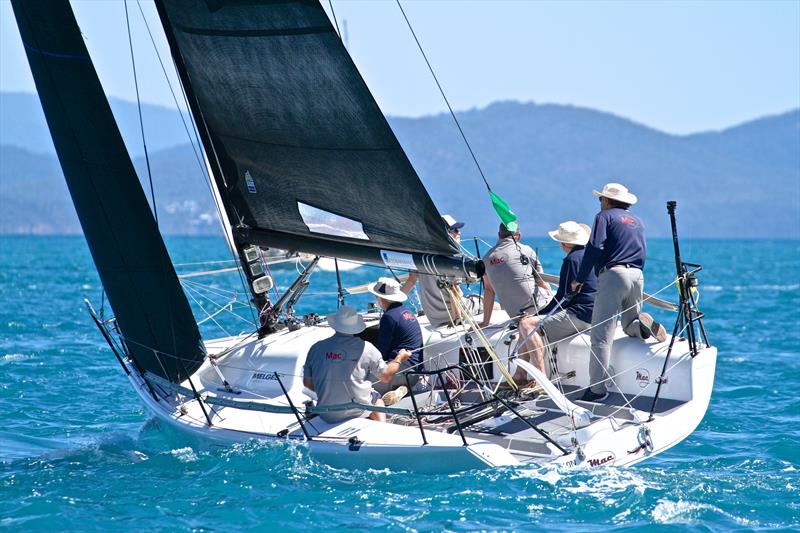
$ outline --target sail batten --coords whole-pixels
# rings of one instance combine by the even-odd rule
[[[215,177],[232,227],[246,228],[264,243],[272,232],[281,243],[294,236],[296,250],[333,256],[340,244],[413,253],[452,256],[459,252],[447,235],[441,217],[319,2],[295,2],[216,0],[157,0],[156,4],[195,115],[202,116],[204,145],[215,157]],[[313,231],[326,226],[326,221],[309,225],[303,220],[302,203],[358,223],[359,232]]]
[[[278,37],[317,34],[334,32],[333,28],[321,26],[303,28],[281,29],[280,30],[272,29],[235,30],[204,28],[199,28],[184,26],[175,26],[179,31],[189,34],[222,37]]]

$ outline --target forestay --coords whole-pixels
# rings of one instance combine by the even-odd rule
[[[157,0],[157,6],[208,151],[216,162],[215,173],[232,225],[254,242],[333,256],[337,250],[365,248],[451,256],[459,252],[447,235],[439,214],[321,6],[315,1]]]

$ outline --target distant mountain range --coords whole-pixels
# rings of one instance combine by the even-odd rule
[[[800,109],[760,119],[721,131],[682,136],[670,135],[611,114],[578,107],[504,102],[457,114],[492,189],[507,200],[520,217],[524,235],[540,236],[566,218],[590,223],[598,206],[590,191],[611,180],[625,184],[641,198],[635,209],[645,221],[651,236],[669,236],[665,201],[677,200],[681,234],[686,237],[733,238],[800,238]],[[37,97],[29,94],[0,93],[0,233],[81,233],[66,189]],[[388,119],[439,209],[467,222],[466,234],[492,235],[497,225],[481,178],[448,114],[420,118],[392,118]],[[166,233],[206,234],[220,231],[215,209],[178,112],[157,106],[142,106],[150,161],[162,230]],[[149,196],[136,104],[111,99],[114,112]]]

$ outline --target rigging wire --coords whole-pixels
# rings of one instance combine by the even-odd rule
[[[173,66],[175,70],[175,74],[181,85],[181,93],[192,127],[190,132],[174,90],[160,54],[146,17],[143,11],[140,0],[137,0],[137,5],[146,28],[154,51],[157,57],[167,84],[173,97],[174,102],[182,121],[205,182],[213,199],[215,208],[222,227],[223,235],[228,243],[233,261],[238,264],[238,260],[234,251],[235,246],[224,224],[224,214],[216,198],[211,182],[212,178],[207,167],[202,163],[202,144],[199,138],[197,125],[190,107],[182,79],[178,70],[177,64],[173,61]],[[249,289],[240,266],[237,271],[243,289],[246,295]],[[251,305],[248,305],[254,323],[256,319]]]
[[[333,7],[332,0],[328,0],[328,2],[333,18],[337,33],[340,39],[341,41],[342,39],[342,35],[339,26],[335,11]]]
[[[441,94],[468,150],[476,166],[485,185],[490,192],[492,190],[471,146],[451,105],[419,40],[401,4],[400,0],[395,0],[415,41]]]
[[[159,226],[159,221],[153,183],[151,168],[143,123],[143,117],[138,82],[135,57],[132,39],[127,0],[125,0],[124,5],[128,38],[130,51],[135,90],[137,102],[138,115],[141,135],[144,151],[146,165],[150,188],[152,207],[157,227]]]
[[[193,140],[184,116],[182,112],[175,93],[160,54],[156,45],[155,40],[143,11],[140,0],[137,0],[137,6],[141,15],[149,36],[161,68],[177,109],[183,125],[188,137],[196,159],[201,170],[201,173],[206,174],[206,170],[202,162],[198,149]]]
[[[229,332],[216,320],[215,316],[220,312],[225,309],[226,306],[215,312],[213,314],[206,310],[202,303],[191,293],[198,292],[190,287],[186,286],[187,291],[187,295],[197,304],[197,307],[205,313],[206,317],[198,322],[198,326],[204,322],[210,320],[223,332],[225,336],[231,336],[230,332]]]

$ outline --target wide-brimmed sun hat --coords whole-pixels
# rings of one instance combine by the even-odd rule
[[[593,189],[593,195],[597,197],[604,197],[627,204],[632,205],[636,203],[638,199],[634,194],[630,193],[626,187],[617,183],[606,183],[601,193]]]
[[[357,334],[361,332],[366,328],[366,324],[362,316],[353,308],[349,306],[342,306],[337,312],[326,317],[329,325],[337,332],[348,334]]]
[[[391,278],[382,277],[375,282],[368,285],[368,291],[373,294],[383,299],[395,302],[402,302],[407,300],[408,296],[403,292],[401,290],[399,282]]]
[[[591,229],[588,225],[569,220],[560,224],[556,230],[547,232],[552,239],[562,243],[581,246],[586,245],[590,237]]]

